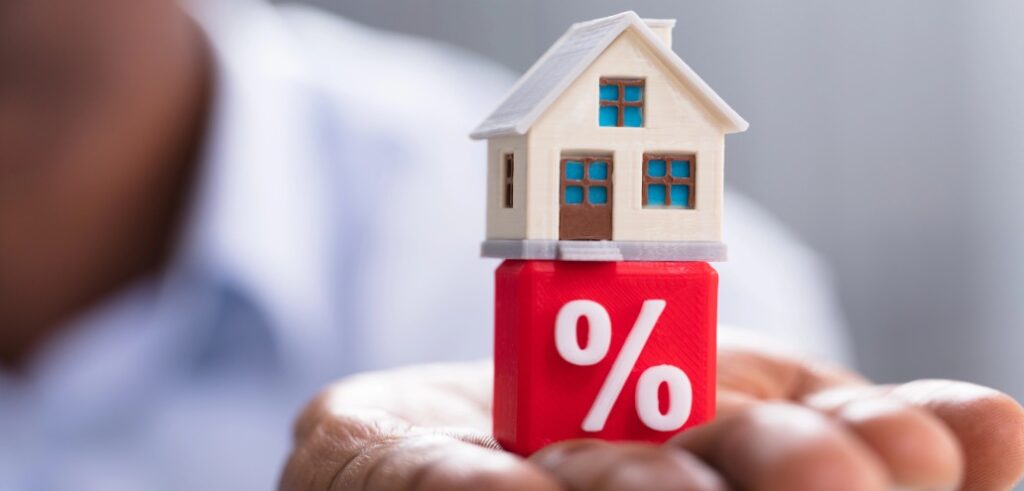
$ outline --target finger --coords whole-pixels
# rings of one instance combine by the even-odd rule
[[[718,387],[724,393],[738,393],[755,400],[775,400],[782,399],[798,401],[808,394],[835,387],[865,385],[866,381],[859,375],[839,367],[807,358],[779,347],[773,347],[771,343],[746,332],[731,330],[724,332],[720,339],[718,354]],[[727,401],[718,407],[720,415],[726,416],[747,407],[746,401]]]
[[[667,490],[682,491],[723,491],[728,489],[723,480],[713,471],[693,456],[676,448],[642,444],[614,444],[596,440],[574,440],[551,445],[533,455],[530,460],[552,475],[569,491],[630,491],[635,490],[654,491]]]
[[[719,390],[715,398],[716,410],[716,414],[720,417],[727,417],[736,413],[747,410],[753,406],[761,404],[763,401],[747,394],[732,390]]]
[[[785,403],[767,403],[751,407],[746,410],[683,433],[672,439],[668,444],[690,451],[719,471],[727,481],[742,489],[757,491],[811,491],[825,489],[837,491],[871,491],[888,489],[889,482],[883,465],[861,441],[821,413],[807,408]]]
[[[890,393],[903,401],[929,410],[946,424],[960,442],[965,461],[965,468],[963,490],[984,490],[1009,489],[1024,476],[1024,408],[1010,397],[995,390],[969,383],[941,380],[923,380],[892,387]]]
[[[956,489],[963,477],[963,458],[957,438],[943,422],[929,411],[884,394],[885,387],[870,386],[864,387],[834,389],[810,397],[805,401],[809,406],[828,413],[844,424],[866,444],[870,447],[884,464],[894,484],[902,488],[913,489]]]

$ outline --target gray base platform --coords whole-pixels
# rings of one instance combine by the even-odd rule
[[[689,261],[718,262],[727,260],[727,251],[724,243],[708,241],[665,242],[615,241],[567,241],[545,240],[486,240],[481,247],[481,256],[493,258],[535,260],[596,261]]]

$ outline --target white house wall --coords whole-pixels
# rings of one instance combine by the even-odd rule
[[[527,213],[527,180],[530,174],[527,164],[528,160],[526,142],[526,136],[496,137],[488,141],[487,172],[487,230],[486,234],[488,239],[522,239],[526,233]],[[513,189],[513,208],[503,208],[502,194],[504,185],[504,177],[502,173],[502,156],[511,152],[514,156]]]
[[[613,153],[613,241],[721,241],[724,135],[721,125],[676,78],[672,76],[637,35],[628,29],[609,46],[539,119],[528,133],[530,147],[529,200],[527,209],[525,239],[558,239],[559,195],[559,160],[563,154]],[[642,155],[646,152],[695,154],[695,209],[643,209],[642,204]],[[645,78],[644,128],[602,127],[598,125],[599,81],[601,77]],[[494,227],[512,233],[511,220],[506,219]]]

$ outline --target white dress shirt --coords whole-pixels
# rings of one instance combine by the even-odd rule
[[[465,136],[513,83],[512,74],[469,54],[421,40],[373,31],[306,8],[271,6],[253,1],[201,2],[198,16],[213,46],[216,68],[214,103],[194,201],[172,263],[161,274],[135,283],[80,317],[19,376],[0,374],[0,490],[140,490],[273,489],[290,444],[290,422],[305,401],[327,381],[358,371],[411,363],[488,357],[491,350],[493,270],[498,263],[477,257],[484,230],[484,147]],[[727,236],[732,262],[720,264],[720,320],[755,327],[772,336],[825,356],[842,357],[841,322],[818,261],[764,213],[734,193],[728,197]]]

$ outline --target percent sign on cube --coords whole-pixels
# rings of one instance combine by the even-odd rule
[[[673,431],[682,428],[689,418],[692,404],[692,387],[688,375],[679,368],[666,363],[646,368],[639,377],[635,395],[635,405],[638,417],[648,428],[659,431]],[[581,299],[568,302],[558,312],[555,328],[555,342],[558,352],[564,360],[578,366],[593,366],[608,356],[611,342],[612,324],[608,311],[600,304],[591,300]],[[581,426],[586,432],[599,432],[603,430],[612,408],[622,391],[654,329],[658,319],[666,306],[666,301],[661,299],[645,300],[637,318]],[[580,347],[577,329],[580,318],[586,318],[588,330],[586,347]],[[667,389],[668,397],[667,410],[662,413],[659,391],[663,383]]]
[[[678,432],[707,421],[714,416],[715,386],[715,336],[717,297],[717,274],[709,264],[697,262],[632,262],[598,263],[555,261],[505,261],[496,272],[494,435],[504,448],[525,456],[551,443],[576,438],[662,442]]]

